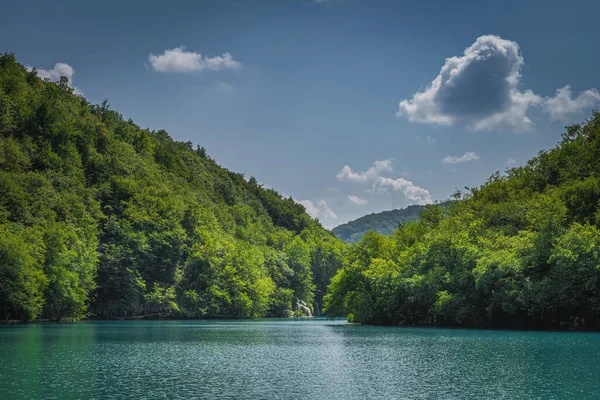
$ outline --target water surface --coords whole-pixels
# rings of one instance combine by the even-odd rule
[[[357,326],[340,321],[301,320],[212,321],[136,321],[0,326],[0,399],[169,399],[173,398],[350,399],[379,398],[417,399],[600,399],[600,334],[373,327]]]

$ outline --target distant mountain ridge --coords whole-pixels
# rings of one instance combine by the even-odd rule
[[[404,223],[418,219],[421,211],[426,206],[420,205],[411,205],[405,208],[392,210],[369,214],[344,224],[339,225],[333,229],[333,232],[338,238],[347,243],[358,243],[366,232],[372,230],[385,235],[391,235],[397,228],[399,223]]]

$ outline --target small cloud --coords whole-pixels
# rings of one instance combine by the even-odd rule
[[[464,153],[461,157],[453,156],[448,156],[444,158],[441,162],[445,164],[457,164],[461,163],[480,159],[481,158],[475,154],[477,153],[471,152],[468,152]]]
[[[348,195],[348,199],[353,203],[360,206],[365,205],[368,203],[368,200],[360,198],[360,197],[353,195]]]
[[[236,70],[241,68],[241,63],[233,59],[231,53],[225,53],[221,56],[209,57],[205,57],[198,53],[185,51],[184,45],[176,48],[165,50],[163,54],[159,55],[150,54],[148,59],[153,69],[159,72],[194,72],[206,70],[217,71],[224,69],[229,69]]]
[[[504,162],[505,169],[506,168],[508,168],[516,164],[516,160],[514,158],[510,157]]]
[[[595,89],[591,89],[581,92],[577,97],[573,98],[572,95],[571,87],[568,85],[562,88],[557,89],[554,97],[548,97],[544,99],[544,111],[549,114],[551,120],[562,120],[571,115],[576,114],[591,108],[600,104],[600,92]]]
[[[323,221],[330,221],[335,220],[338,218],[337,214],[330,209],[327,203],[324,199],[320,199],[316,204],[309,200],[302,200],[296,201],[304,206],[307,212],[311,217],[316,218]]]
[[[436,142],[436,139],[430,136],[426,136],[423,140],[420,136],[416,136],[415,139],[419,142],[423,141],[428,144],[432,144]]]
[[[55,64],[53,68],[48,70],[41,68],[36,68],[38,76],[43,79],[47,79],[53,82],[56,82],[60,80],[60,77],[64,76],[71,80],[74,75],[74,69],[68,64],[59,62]],[[27,67],[28,70],[31,71],[32,67]]]
[[[378,160],[374,162],[372,166],[367,171],[359,172],[354,172],[350,166],[346,165],[341,170],[336,176],[337,179],[341,181],[350,181],[362,183],[375,180],[379,176],[382,171],[392,171],[391,159],[385,160]]]
[[[383,177],[378,177],[373,185],[372,192],[376,194],[387,194],[389,189],[396,191],[402,191],[408,200],[414,203],[423,205],[432,203],[431,193],[428,190],[413,184],[414,183],[403,178],[394,179]]]
[[[221,91],[226,92],[230,92],[234,90],[234,87],[231,85],[224,82],[218,81],[215,84],[216,88]]]
[[[69,83],[73,89],[74,93],[79,95],[83,95],[83,92],[78,88],[73,86],[73,78],[75,74],[75,70],[68,64],[59,62],[54,65],[55,66],[51,69],[35,68],[37,72],[38,77],[42,79],[46,79],[52,82],[58,82],[63,76],[69,79]],[[25,68],[29,71],[35,69],[29,66]]]
[[[326,190],[329,192],[339,192],[339,189],[335,187],[326,187]]]

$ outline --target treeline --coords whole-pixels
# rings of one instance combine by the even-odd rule
[[[371,232],[366,235],[359,244],[351,245],[345,265],[333,279],[326,300],[326,311],[333,315],[349,315],[351,320],[371,324],[549,328],[576,329],[600,329],[600,113],[594,112],[591,119],[584,124],[567,127],[560,144],[552,150],[542,152],[524,166],[511,169],[505,174],[496,173],[481,187],[468,189],[461,199],[447,207],[429,206],[422,211],[419,221],[406,223],[388,237]]]
[[[94,105],[74,93],[66,78],[57,83],[40,80],[35,70],[28,71],[9,53],[0,56],[0,319],[76,319],[89,315],[101,317],[122,317],[160,313],[198,318],[217,316],[239,317],[282,316],[295,309],[296,297],[310,304],[318,315],[329,280],[341,266],[344,248],[341,242],[306,214],[304,207],[272,190],[261,187],[254,178],[246,179],[217,165],[201,147],[193,148],[192,144],[173,141],[166,132],[143,129],[109,108],[107,104]]]
[[[399,225],[415,220],[419,217],[420,213],[424,206],[418,205],[410,205],[405,208],[391,210],[365,215],[357,219],[335,227],[332,231],[337,237],[346,243],[359,243],[366,232],[373,231],[385,235],[392,235]]]
[[[333,228],[332,232],[340,239],[346,243],[358,243],[368,231],[373,231],[385,235],[392,235],[399,226],[418,219],[425,206],[421,205],[410,205],[404,208],[389,210],[365,215],[352,221],[345,223]],[[437,204],[442,207],[447,207],[452,201],[446,201]]]

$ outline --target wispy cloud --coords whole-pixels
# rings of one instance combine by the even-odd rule
[[[226,92],[230,92],[234,90],[234,89],[233,85],[221,81],[217,81],[215,84],[216,88],[221,91]]]
[[[148,59],[153,69],[159,72],[194,72],[206,70],[217,71],[224,69],[229,69],[236,70],[241,68],[241,63],[233,59],[232,54],[226,53],[220,56],[210,57],[203,56],[199,53],[186,51],[184,46],[180,46],[172,49],[165,50],[163,54],[159,55],[150,54]]]
[[[504,162],[505,169],[506,168],[508,168],[516,164],[516,160],[514,158],[510,157]]]
[[[302,200],[296,201],[304,206],[308,214],[314,218],[324,221],[329,221],[336,220],[338,217],[336,213],[332,210],[324,199],[320,199],[316,204],[310,200]]]
[[[422,140],[421,136],[416,136],[415,139],[420,142],[423,141],[428,144],[432,144],[436,142],[437,140],[431,136],[427,136],[423,139]]]
[[[590,89],[582,92],[576,97],[572,97],[571,87],[568,85],[557,90],[554,97],[549,97],[544,99],[544,109],[550,116],[551,120],[561,120],[571,115],[576,114],[591,108],[600,104],[600,92],[595,89]]]
[[[393,191],[401,191],[410,202],[420,204],[427,204],[432,202],[431,194],[428,190],[414,184],[410,181],[403,178],[394,179],[382,176],[383,172],[393,172],[391,160],[376,160],[368,170],[360,172],[355,172],[346,164],[337,175],[337,179],[341,181],[351,181],[359,183],[373,182],[371,189],[364,190],[366,193],[375,194],[388,194],[390,189]],[[367,200],[362,199],[357,196],[349,195],[348,199],[355,204],[362,205],[367,204]],[[406,172],[401,175],[406,176]]]
[[[389,189],[396,191],[402,191],[408,200],[417,204],[427,204],[432,203],[431,193],[426,189],[416,185],[412,182],[403,178],[394,179],[383,177],[378,177],[373,185],[372,192],[378,194],[387,194]]]
[[[355,195],[348,195],[348,197],[349,201],[356,205],[358,205],[360,206],[368,204],[368,200],[364,199],[361,198]]]
[[[473,152],[466,152],[461,156],[448,156],[441,160],[442,163],[447,164],[457,164],[470,161],[478,160],[481,158]]]
[[[391,159],[385,160],[376,160],[373,164],[368,170],[360,172],[354,172],[350,166],[346,165],[343,167],[341,171],[337,174],[336,178],[341,181],[350,181],[362,183],[375,180],[381,173],[383,171],[392,171]]]

